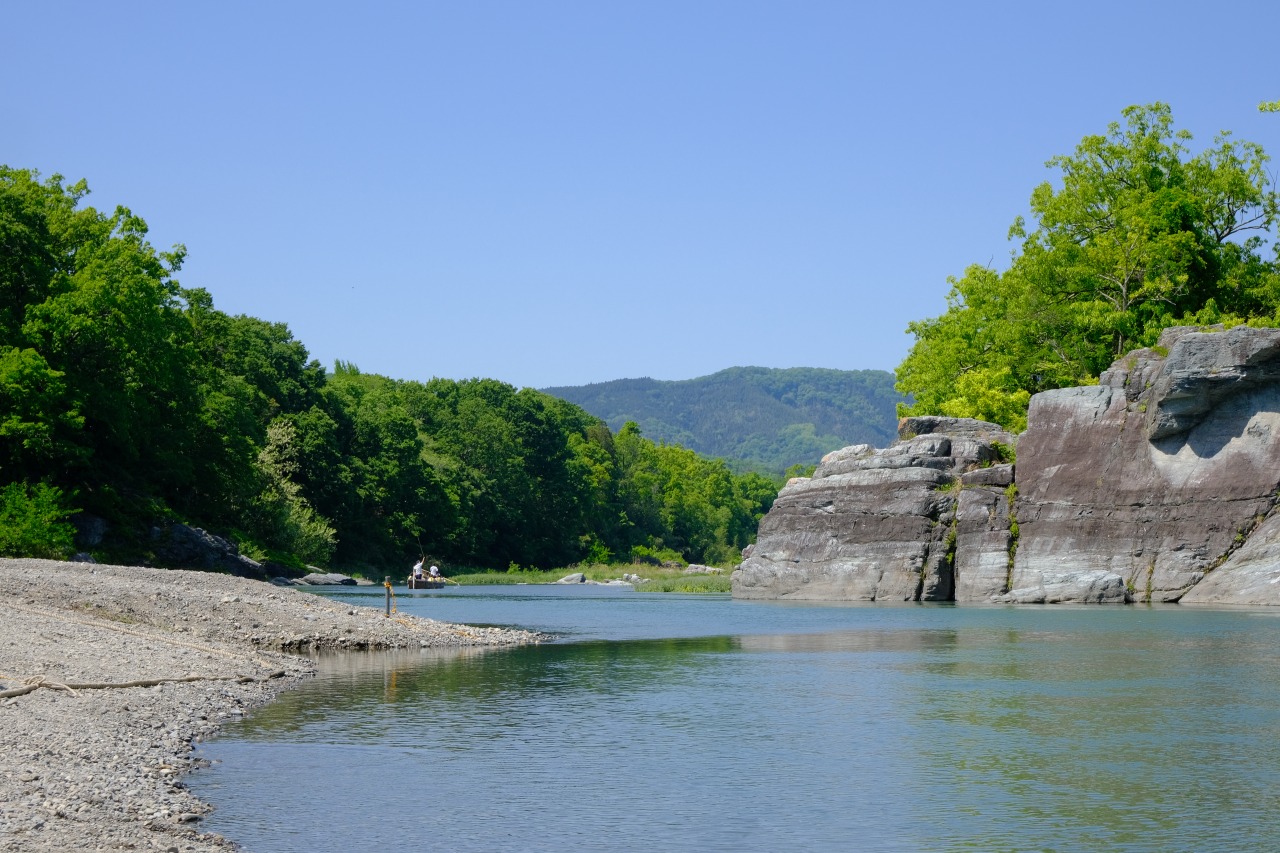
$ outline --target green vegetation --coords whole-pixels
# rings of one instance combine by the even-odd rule
[[[549,394],[574,403],[604,420],[615,431],[631,420],[656,441],[681,445],[704,455],[725,459],[735,470],[755,470],[777,476],[792,466],[813,464],[830,451],[861,442],[883,447],[896,438],[896,406],[903,398],[893,390],[893,377],[885,371],[845,371],[810,368],[775,369],[739,366],[697,379],[678,381],[626,379],[583,386],[543,389]]]
[[[602,421],[563,399],[491,380],[408,382],[365,373],[343,361],[328,373],[283,324],[218,311],[208,291],[182,288],[177,279],[186,250],[156,251],[147,241],[147,224],[124,207],[107,214],[85,205],[87,185],[0,166],[0,482],[4,501],[0,547],[6,553],[64,556],[72,547],[68,517],[78,510],[107,520],[108,537],[97,556],[125,562],[149,558],[146,530],[158,522],[183,521],[235,539],[245,554],[297,568],[308,562],[375,576],[399,572],[425,551],[459,565],[553,567],[588,561],[626,561],[641,553],[671,553],[681,560],[715,564],[734,563],[777,494],[777,482],[755,473],[734,474],[725,463],[646,438],[634,422],[613,433]]]
[[[701,594],[706,593],[731,593],[731,580],[727,574],[719,575],[694,574],[688,575],[680,574],[666,577],[653,577],[635,586],[638,592],[667,592]]]
[[[991,441],[992,450],[995,452],[998,464],[1016,464],[1016,447],[997,441]]]
[[[74,527],[65,520],[72,512],[64,506],[62,492],[57,488],[41,482],[31,486],[20,483],[11,483],[0,489],[0,556],[29,556],[60,560],[70,555],[73,547]]]
[[[1029,396],[1042,390],[1090,383],[1116,359],[1135,347],[1155,345],[1161,330],[1173,325],[1249,324],[1273,326],[1280,322],[1280,263],[1261,257],[1277,220],[1278,202],[1261,146],[1221,133],[1211,146],[1194,155],[1189,151],[1190,133],[1175,130],[1169,106],[1160,103],[1124,109],[1124,123],[1113,123],[1106,134],[1086,136],[1071,155],[1057,156],[1046,164],[1060,173],[1060,184],[1043,183],[1031,193],[1032,228],[1017,217],[1009,236],[1021,242],[1005,272],[973,265],[951,282],[946,314],[908,325],[917,342],[897,371],[897,389],[913,398],[899,413],[983,418],[1018,432],[1025,428]]]
[[[549,570],[538,570],[517,568],[504,572],[471,572],[452,574],[449,580],[460,585],[504,585],[553,583],[572,573],[581,572],[588,581],[603,582],[622,579],[624,575],[637,575],[645,580],[636,586],[637,591],[648,592],[721,593],[730,592],[730,580],[728,571],[718,575],[696,574],[685,574],[683,567],[661,567],[643,563],[621,564],[602,564],[596,563]]]
[[[449,580],[460,585],[501,585],[553,583],[572,573],[581,572],[587,580],[601,582],[623,578],[623,573],[631,573],[640,568],[648,568],[633,565],[592,563],[544,570],[513,566],[506,571],[460,570],[451,572],[447,568],[442,570]]]

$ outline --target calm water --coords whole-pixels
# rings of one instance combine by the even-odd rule
[[[504,651],[343,656],[324,660],[322,676],[233,726],[201,753],[220,763],[189,778],[195,793],[218,807],[204,825],[258,851],[801,851],[1219,851],[1280,849],[1280,612],[1133,607],[824,606],[732,601],[726,597],[643,595],[624,589],[528,586],[401,593],[399,609],[452,621],[530,627],[566,635],[556,644]],[[380,591],[337,596],[352,602],[381,607]]]

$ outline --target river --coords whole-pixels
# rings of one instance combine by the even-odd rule
[[[344,655],[322,659],[320,676],[225,729],[199,753],[217,763],[187,779],[193,792],[218,808],[203,824],[259,852],[456,851],[1266,851],[1280,847],[1280,611],[1146,607],[862,605],[732,601],[729,597],[634,593],[627,587],[460,587],[397,595],[398,610],[455,622],[525,627],[562,635],[554,644],[502,650]],[[351,603],[381,607],[381,588],[331,594]]]

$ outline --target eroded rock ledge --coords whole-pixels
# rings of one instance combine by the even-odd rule
[[[1280,604],[1280,521],[1273,516],[1280,482],[1280,330],[1237,328],[1230,330],[1167,329],[1157,347],[1135,351],[1112,365],[1097,386],[1061,389],[1033,397],[1026,432],[1016,438],[993,425],[966,419],[906,418],[899,425],[899,439],[886,449],[857,445],[826,456],[812,478],[793,480],[784,488],[732,582],[735,597],[840,600],[1063,602],[1183,601],[1240,604]],[[1017,468],[1005,461],[1016,444]]]
[[[909,418],[900,423],[900,440],[882,451],[862,444],[828,454],[811,477],[790,480],[761,524],[758,540],[733,578],[734,595],[743,598],[783,598],[849,600],[947,600],[981,587],[1003,588],[1008,537],[1006,488],[1012,480],[1012,466],[1001,463],[1003,452],[1014,445],[1014,437],[997,426],[969,419]],[[955,571],[956,555],[962,549],[975,574]],[[995,565],[996,581],[976,576],[990,573]]]

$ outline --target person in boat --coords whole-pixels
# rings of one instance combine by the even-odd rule
[[[429,570],[431,578],[436,579],[440,579],[440,572],[437,566],[431,565]]]
[[[412,576],[414,580],[421,580],[423,577],[423,560],[420,560],[414,564],[412,571]]]

